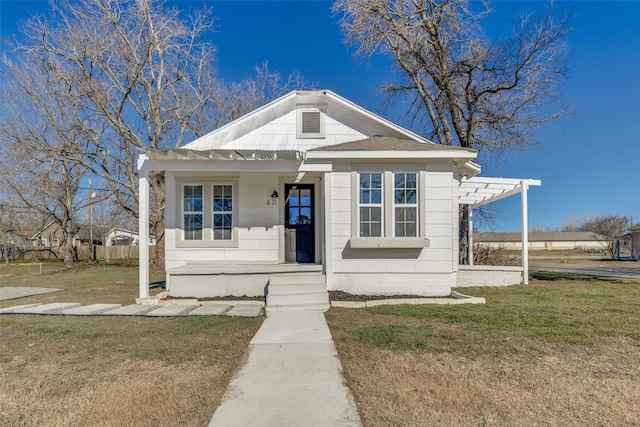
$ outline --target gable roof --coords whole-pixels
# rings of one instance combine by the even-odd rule
[[[279,161],[281,167],[292,168],[291,163],[310,164],[326,163],[333,160],[358,159],[381,161],[435,160],[452,162],[455,170],[461,176],[472,177],[480,174],[480,166],[474,162],[478,152],[472,149],[436,144],[413,132],[327,90],[298,90],[290,93],[177,149],[148,149],[139,157],[138,170],[191,170],[194,162],[198,162],[199,170],[214,170],[215,164],[225,161]],[[296,113],[310,110],[320,111],[324,129],[322,136],[306,138],[299,133],[301,116]],[[265,167],[256,163],[256,171]]]
[[[377,128],[380,134],[393,138],[418,141],[424,143],[435,144],[419,135],[376,114],[328,90],[297,90],[289,93],[233,121],[181,147],[188,150],[204,151],[224,148],[226,144],[230,143],[247,134],[299,108],[310,107],[319,107],[328,115],[344,117],[348,116],[358,123],[367,124]]]

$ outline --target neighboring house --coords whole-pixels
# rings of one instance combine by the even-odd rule
[[[105,246],[139,246],[139,235],[138,231],[127,230],[120,228],[113,228],[106,234],[105,241]],[[155,246],[156,242],[154,237],[150,235],[149,242],[149,246]]]
[[[530,250],[544,249],[549,250],[565,250],[569,249],[592,250],[605,250],[608,245],[592,232],[530,232],[528,235],[528,246]],[[518,250],[522,248],[521,234],[513,232],[474,232],[474,242],[491,248],[514,249]]]
[[[31,236],[28,240],[28,245],[34,247],[48,248],[56,251],[63,244],[63,235],[62,230],[58,224],[52,221],[47,224],[40,230]],[[78,235],[74,233],[73,242],[73,247],[77,247],[80,243],[80,239]]]
[[[231,295],[266,296],[269,308],[296,302],[318,308],[327,308],[327,290],[338,290],[355,294],[449,296],[461,277],[458,261],[459,204],[478,206],[522,191],[523,211],[526,215],[526,189],[532,185],[540,185],[540,181],[479,178],[480,167],[475,162],[476,150],[435,144],[327,90],[294,91],[178,149],[148,149],[139,159],[141,241],[148,234],[149,200],[148,179],[165,179],[165,258],[168,290],[173,296],[208,297]],[[488,272],[492,284],[518,284],[529,276],[525,267],[504,270],[503,283],[494,278],[501,272]],[[148,247],[140,247],[140,297],[149,296]],[[477,267],[463,274],[476,280],[488,267]]]

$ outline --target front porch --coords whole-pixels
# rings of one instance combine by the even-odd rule
[[[325,277],[322,264],[286,263],[279,264],[257,263],[220,263],[192,262],[181,266],[167,269],[167,289],[172,297],[184,297],[213,298],[233,295],[240,296],[265,296],[271,310],[295,309],[302,307],[306,309],[328,309],[328,296]]]

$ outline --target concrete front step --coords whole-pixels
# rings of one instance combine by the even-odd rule
[[[297,274],[275,275],[270,278],[267,299],[267,311],[292,311],[315,310],[325,311],[330,307],[329,302],[328,293],[326,287],[326,279],[324,274],[319,273],[305,274]]]
[[[289,284],[285,285],[277,284],[276,285],[270,284],[268,290],[268,295],[286,295],[293,294],[310,293],[314,293],[327,292],[326,285],[323,281],[322,283],[300,284]]]
[[[324,304],[302,304],[279,306],[267,306],[266,311],[269,312],[280,312],[303,311],[327,311],[330,307],[329,303]]]
[[[299,285],[304,284],[325,284],[326,280],[325,275],[320,273],[294,274],[290,274],[274,275],[270,277],[270,287],[273,286]]]
[[[268,294],[267,303],[270,306],[295,305],[302,304],[328,304],[329,302],[327,290],[320,292],[308,292],[295,294],[277,295]]]

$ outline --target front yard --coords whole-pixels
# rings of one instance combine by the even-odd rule
[[[623,426],[640,425],[640,283],[624,283],[547,275],[527,286],[507,288],[464,288],[464,293],[487,298],[487,305],[461,306],[393,306],[364,309],[331,309],[327,315],[348,384],[354,395],[365,426],[423,426],[427,425],[450,426],[575,426],[594,425]]]
[[[441,306],[393,306],[364,309],[330,309],[326,315],[342,362],[347,383],[352,390],[365,426],[529,426],[640,425],[640,284],[548,273],[534,275],[531,285],[506,288],[464,288],[463,293],[487,298],[487,305]],[[32,316],[28,315],[0,315],[0,426],[104,425],[157,426],[206,426],[236,369],[242,364],[249,342],[261,324],[261,319],[218,317],[177,318]],[[0,307],[33,302],[132,303],[137,293],[137,266],[125,264],[82,265],[70,272],[54,264],[44,266],[42,276],[36,266],[0,266],[0,286],[45,286],[61,288],[65,291],[1,302]],[[161,272],[155,272],[154,281],[163,279]]]
[[[3,315],[0,320],[0,426],[203,426],[207,425],[236,369],[243,361],[249,342],[263,321],[259,318],[203,317],[185,318],[94,317]],[[45,265],[41,276],[37,265],[0,267],[0,286],[39,286],[64,288],[64,291],[1,302],[2,307],[33,302],[123,303],[132,305],[137,293],[137,267],[130,263],[80,266],[72,271],[65,271],[56,264]]]

